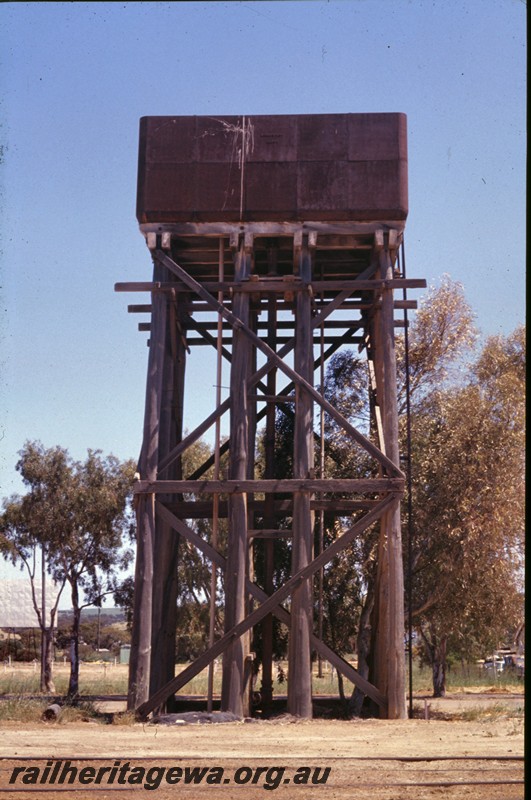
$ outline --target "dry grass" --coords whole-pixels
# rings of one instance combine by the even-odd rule
[[[128,711],[123,712],[119,712],[112,715],[112,724],[116,726],[128,726],[132,725],[136,723],[136,718],[134,712]]]
[[[81,663],[80,671],[79,694],[84,695],[120,695],[127,693],[127,679],[128,669],[127,665],[112,665],[94,662]],[[39,687],[40,680],[39,671],[34,668],[33,664],[22,664],[17,662],[0,672],[0,695],[27,694],[40,694]],[[69,664],[55,664],[54,669],[54,682],[57,695],[65,695],[67,691],[70,672]]]
[[[37,722],[43,721],[43,713],[50,704],[48,699],[38,699],[21,696],[19,697],[9,698],[0,702],[0,721]],[[106,722],[108,715],[100,714],[92,702],[81,701],[76,703],[66,703],[61,705],[61,712],[57,719],[43,724],[63,724],[73,722]]]

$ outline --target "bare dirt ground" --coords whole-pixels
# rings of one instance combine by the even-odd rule
[[[523,719],[511,712],[524,705],[523,695],[497,695],[463,694],[435,700],[418,696],[414,703],[420,712],[428,702],[430,718],[401,721],[358,720],[352,721],[331,720],[295,721],[285,718],[261,722],[164,726],[146,724],[102,725],[94,722],[60,723],[24,723],[4,722],[0,728],[0,791],[5,797],[33,798],[46,787],[46,798],[82,797],[115,798],[117,790],[127,797],[137,790],[145,791],[141,785],[110,785],[57,787],[22,784],[8,785],[14,767],[46,766],[46,759],[70,759],[77,768],[108,766],[149,769],[155,767],[181,767],[182,775],[177,784],[168,785],[163,778],[155,796],[159,800],[177,797],[249,800],[274,796],[287,800],[307,800],[311,797],[387,800],[433,800],[444,797],[453,800],[512,800],[524,797],[523,776]],[[185,768],[204,767],[206,778],[199,785],[184,784]],[[326,783],[312,785],[315,767],[331,769]],[[455,721],[439,718],[465,709],[473,721]],[[311,767],[309,773],[298,773],[300,779],[308,778],[308,783],[297,784],[295,776],[300,767]],[[224,772],[210,772],[215,767],[223,768]]]

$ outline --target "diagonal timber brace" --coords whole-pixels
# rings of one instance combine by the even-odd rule
[[[157,250],[154,254],[155,259],[170,270],[215,311],[219,313],[235,330],[240,330],[267,358],[269,363],[265,365],[266,370],[270,369],[275,366],[285,373],[296,385],[303,389],[359,444],[383,466],[391,476],[404,478],[404,474],[397,465],[383,454],[380,449],[356,429],[309,383],[283,361],[282,357],[273,350],[269,346],[235,315],[226,308],[219,302],[200,284],[161,250]]]
[[[143,719],[168,698],[172,694],[187,683],[227,648],[232,641],[246,632],[279,606],[303,580],[310,578],[348,545],[358,535],[385,513],[396,506],[400,498],[399,493],[390,493],[379,502],[377,506],[353,525],[309,564],[297,572],[256,609],[243,620],[226,633],[198,659],[157,692],[146,702],[140,705],[136,712]]]
[[[326,660],[332,664],[367,695],[382,707],[386,707],[386,699],[382,693],[368,681],[361,676],[350,664],[316,636],[312,634],[311,641],[312,647]],[[213,547],[192,529],[176,516],[159,501],[156,501],[156,513],[178,533],[195,546],[212,562],[224,572],[227,560]],[[263,603],[270,596],[255,583],[248,579],[246,583],[249,594],[255,599]],[[291,614],[279,604],[272,612],[280,621],[290,627]]]
[[[326,350],[322,357],[320,356],[315,360],[313,366],[314,372],[320,367],[321,363],[325,363],[329,357],[335,353],[341,345],[348,344],[358,327],[361,327],[362,323],[358,323],[353,325]],[[189,476],[189,480],[196,480],[214,464],[214,455],[211,455],[204,463],[195,470],[193,474]],[[295,388],[292,381],[283,387],[279,392],[280,395],[285,395],[290,393]],[[260,422],[267,414],[267,407],[257,413],[256,422]],[[228,440],[220,446],[220,456],[229,450],[229,442]],[[288,414],[294,414],[287,407],[286,410]],[[249,383],[247,388],[253,388]]]
[[[186,320],[185,319],[187,325],[193,327],[208,344],[217,349],[218,345],[217,339],[209,333],[209,331],[200,323],[195,320],[193,316],[187,315]],[[230,365],[232,362],[232,355],[225,347],[221,347],[221,354]],[[267,387],[259,381],[257,383],[258,387],[263,393],[267,393]]]
[[[159,470],[163,470],[176,459],[198,439],[214,424],[216,420],[228,411],[230,407],[230,399],[228,398],[208,417],[177,445],[159,464]],[[317,315],[312,319],[312,329],[316,328],[351,295],[353,291],[344,291],[339,294]],[[251,375],[247,383],[247,389],[254,388],[272,367],[267,363]],[[294,337],[279,350],[277,355],[282,358],[288,354],[296,346]],[[289,385],[293,388],[293,382]]]

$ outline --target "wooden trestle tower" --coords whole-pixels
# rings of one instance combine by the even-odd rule
[[[406,280],[396,265],[407,213],[406,118],[401,114],[342,114],[332,115],[225,117],[146,117],[141,120],[137,216],[155,265],[152,282],[117,284],[116,290],[150,292],[151,304],[130,306],[130,312],[151,312],[151,323],[138,326],[150,332],[144,432],[135,497],[137,520],[137,551],[129,703],[142,717],[159,708],[190,679],[222,654],[222,708],[241,716],[249,714],[250,631],[254,625],[263,624],[264,653],[262,693],[271,699],[271,614],[289,626],[288,712],[308,719],[312,714],[311,651],[316,651],[376,702],[383,717],[405,717],[403,580],[400,517],[404,478],[399,462],[394,309],[415,307],[413,301],[394,299],[394,290],[426,286],[423,280]],[[375,659],[371,684],[314,634],[312,576],[376,520],[381,526],[375,623]],[[225,577],[224,635],[188,668],[175,678],[176,570],[180,538],[197,547]],[[341,416],[314,386],[314,374],[332,353],[354,343],[367,350],[379,441],[370,441]],[[185,366],[190,347],[212,345],[230,365],[230,393],[195,430],[184,435]],[[314,407],[322,407],[375,462],[377,478],[331,480],[314,465]],[[182,454],[228,411],[230,418],[228,477],[220,477],[218,456],[214,480],[203,479],[215,457],[189,475],[182,474]],[[285,401],[294,404],[293,476],[289,479],[276,479],[274,457],[275,406]],[[324,509],[337,515],[356,514],[356,521],[326,550],[313,554],[315,511]],[[291,535],[292,576],[275,592],[272,585],[272,556],[276,538]],[[216,528],[219,517],[228,518],[228,546],[224,555],[195,532],[191,519],[208,518]],[[266,539],[266,581],[263,588],[254,583],[249,554],[255,540]],[[265,478],[255,479],[254,453],[258,422],[265,419]],[[277,530],[279,514],[292,517],[291,532]],[[280,374],[288,385],[277,386]]]

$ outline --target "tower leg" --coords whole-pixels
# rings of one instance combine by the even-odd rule
[[[139,498],[136,511],[137,521],[137,549],[135,571],[135,585],[131,653],[129,669],[128,708],[134,709],[147,700],[149,695],[152,637],[153,575],[153,553],[155,533],[154,495],[147,494]],[[159,423],[163,382],[167,305],[164,293],[154,293],[152,301],[152,324],[148,363],[143,443],[139,464],[140,478],[147,480],[156,480],[157,474],[159,439]],[[156,267],[154,278],[158,279]]]
[[[380,691],[388,697],[387,717],[391,719],[406,719],[405,694],[404,612],[404,600],[400,509],[399,501],[383,515],[381,523],[374,615],[374,658],[373,681]],[[399,464],[397,393],[394,330],[393,290],[385,288],[382,292],[381,308],[375,312],[372,330],[379,404],[382,410],[382,424],[385,453],[395,464]],[[380,276],[386,280],[392,280],[393,274],[389,249],[382,249],[380,255]]]
[[[313,623],[312,581],[307,578],[292,593],[291,611],[292,619],[290,631],[288,674],[288,711],[295,716],[312,718],[311,651],[311,638]],[[294,446],[293,478],[308,478],[313,468],[313,405],[311,397],[297,386]],[[293,498],[293,534],[292,575],[312,561],[313,530],[313,514],[310,508],[310,492],[295,492]],[[297,292],[296,299],[296,340],[294,361],[295,371],[313,385],[313,338],[311,324],[311,294],[306,290]],[[300,260],[300,275],[307,283],[311,278],[311,261],[306,243],[301,249]]]
[[[247,511],[247,494],[234,492],[229,498],[229,522],[227,564],[225,575],[225,611],[224,630],[229,630],[245,618],[247,604],[246,579],[248,562]],[[248,338],[236,329],[233,338],[233,358],[231,364],[230,455],[229,478],[236,480],[246,480],[248,467],[248,406],[246,384],[250,366],[251,351]],[[223,668],[221,706],[223,710],[229,711],[240,717],[249,715],[248,702],[244,696],[245,676],[245,660],[248,653],[248,634],[234,640],[225,651],[223,658]],[[250,294],[242,292],[234,294],[234,313],[245,325],[249,324]],[[250,272],[250,256],[242,246],[236,257],[235,280],[243,280]]]
[[[403,719],[407,717],[405,700],[404,601],[404,586],[401,533],[400,504],[398,500],[384,516],[387,531],[387,545],[389,580],[388,603],[389,612],[387,657],[388,665],[388,718],[393,719]],[[396,356],[395,351],[393,289],[385,288],[382,293],[382,310],[381,321],[384,374],[384,409],[383,424],[386,447],[386,454],[395,464],[399,465],[397,388]],[[386,247],[380,255],[380,274],[387,280],[393,280],[393,269],[389,251]]]
[[[152,650],[150,677],[150,694],[154,694],[175,676],[175,666],[178,580],[177,576],[179,535],[165,522],[156,516],[155,523]],[[182,439],[183,421],[183,407],[186,355],[185,342],[177,330],[180,307],[183,303],[182,296],[169,309],[165,347],[163,389],[160,416],[159,461]],[[173,481],[182,479],[182,465],[179,457],[159,477]],[[161,711],[172,710],[170,701]]]

